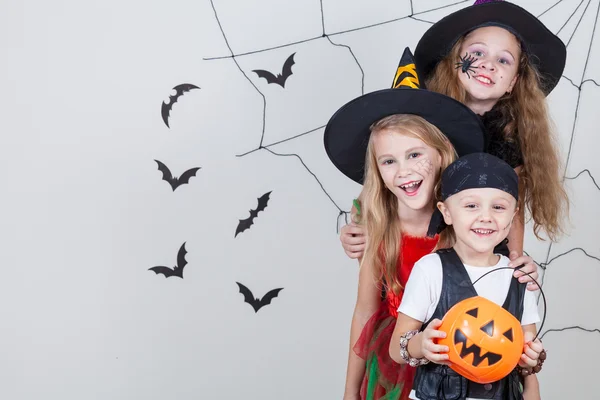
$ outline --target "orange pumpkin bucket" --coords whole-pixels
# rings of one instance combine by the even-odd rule
[[[450,366],[453,370],[470,380],[483,384],[497,381],[508,375],[517,365],[523,352],[524,340],[523,332],[520,322],[509,312],[497,304],[481,296],[476,296],[464,300],[454,305],[445,315],[441,325],[438,329],[446,333],[446,338],[438,339],[436,343],[448,346]]]

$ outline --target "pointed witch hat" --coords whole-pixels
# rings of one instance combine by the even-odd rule
[[[453,145],[459,157],[467,154],[484,151],[484,127],[479,117],[466,106],[450,97],[431,91],[422,89],[412,53],[407,46],[402,56],[391,87],[363,95],[342,106],[329,120],[324,133],[324,144],[327,155],[335,166],[345,175],[359,184],[363,184],[365,160],[371,125],[381,119],[394,114],[413,114],[423,118],[444,133]]]

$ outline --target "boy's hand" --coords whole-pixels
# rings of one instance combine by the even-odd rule
[[[531,368],[535,367],[538,363],[539,356],[543,349],[543,345],[539,339],[536,339],[533,343],[531,340],[533,337],[533,333],[529,332],[525,332],[524,337],[524,341],[525,341],[523,353],[519,362],[519,366],[526,368]]]
[[[449,364],[447,361],[449,358],[448,354],[442,354],[444,353],[448,353],[449,349],[447,346],[443,345],[435,344],[433,340],[435,338],[446,338],[446,333],[437,329],[442,323],[442,321],[434,318],[421,334],[421,351],[424,357],[432,362],[445,365]]]

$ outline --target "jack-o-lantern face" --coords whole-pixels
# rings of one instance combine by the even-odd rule
[[[439,329],[446,332],[446,338],[436,341],[440,344],[448,346],[450,367],[458,373],[472,381],[485,384],[500,380],[510,373],[517,365],[523,350],[524,341],[522,328],[519,321],[510,313],[495,303],[480,296],[476,296],[457,303],[446,314]]]

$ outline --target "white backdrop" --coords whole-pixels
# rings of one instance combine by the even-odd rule
[[[327,159],[322,143],[323,127],[336,108],[364,92],[389,87],[403,47],[413,47],[432,21],[471,3],[452,0],[326,0],[72,1],[12,0],[0,4],[2,144],[0,148],[2,204],[0,307],[0,398],[13,400],[54,399],[341,399],[344,384],[350,322],[355,300],[358,264],[343,254],[337,231],[360,188],[340,174]],[[597,159],[600,50],[597,27],[600,0],[517,1],[541,19],[568,44],[568,61],[562,81],[549,98],[559,132],[572,206],[570,235],[554,246],[534,240],[529,228],[524,248],[540,265],[549,308],[543,338],[549,357],[540,376],[543,399],[594,398],[595,363],[600,355],[600,316],[596,285],[600,278],[600,249],[597,229],[600,165]],[[255,312],[238,291],[238,281],[260,298],[271,289],[283,288],[270,304]],[[193,178],[173,191],[153,160],[164,162],[176,177],[191,168],[200,168]],[[284,87],[261,78],[253,70],[279,71],[292,53],[295,63]],[[182,278],[157,274],[148,269],[158,265],[174,266],[182,244],[188,252]],[[239,223],[268,191],[269,202],[250,228],[235,235]],[[165,123],[160,107],[181,83],[198,86],[179,97]]]

